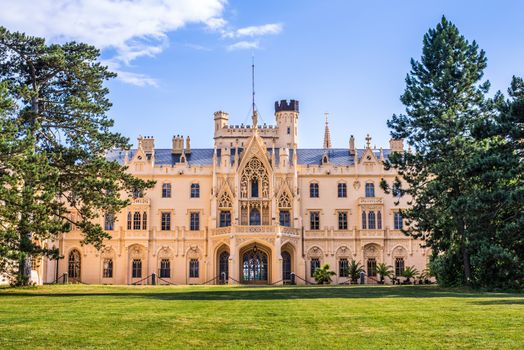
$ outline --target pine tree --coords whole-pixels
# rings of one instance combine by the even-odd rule
[[[105,213],[116,213],[127,205],[129,200],[121,195],[136,189],[144,189],[152,186],[152,182],[144,182],[126,173],[125,168],[117,163],[107,161],[105,155],[109,149],[129,147],[128,139],[110,130],[114,122],[105,115],[112,105],[107,97],[108,90],[104,85],[105,81],[116,76],[98,62],[99,51],[93,47],[82,43],[46,44],[44,39],[11,32],[0,26],[0,78],[7,86],[9,100],[16,102],[17,110],[9,110],[1,116],[2,135],[0,147],[7,152],[0,158],[1,182],[0,201],[4,204],[0,212],[0,264],[8,273],[17,275],[19,284],[28,284],[32,259],[44,256],[57,257],[58,251],[45,246],[44,242],[68,231],[72,224],[84,233],[83,244],[92,244],[99,249],[110,236],[93,220]],[[19,261],[17,265],[12,266],[12,261]]]
[[[471,189],[467,180],[465,164],[470,161],[476,143],[471,134],[471,129],[487,116],[485,94],[489,88],[489,82],[481,82],[487,61],[485,54],[474,41],[470,43],[460,34],[456,26],[443,17],[441,22],[424,36],[421,61],[410,60],[412,68],[406,79],[406,88],[401,100],[406,107],[405,114],[393,116],[388,122],[393,138],[405,139],[414,151],[393,154],[385,164],[386,169],[395,168],[406,184],[400,191],[412,197],[412,206],[402,212],[408,223],[405,233],[415,238],[422,239],[425,245],[432,248],[434,265],[440,282],[444,284],[468,284],[472,282],[471,252],[471,233],[469,229],[475,218],[469,210],[468,196]]]

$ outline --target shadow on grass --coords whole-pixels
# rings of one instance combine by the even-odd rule
[[[496,300],[489,300],[475,301],[471,302],[471,304],[480,305],[523,305],[524,307],[524,299],[498,299]]]
[[[102,296],[129,298],[144,298],[160,300],[280,300],[307,299],[320,299],[343,298],[349,299],[370,298],[499,298],[524,298],[524,294],[481,293],[461,290],[452,290],[435,287],[417,286],[400,286],[390,287],[384,286],[362,287],[230,287],[226,286],[203,289],[196,287],[159,287],[149,287],[145,288],[139,287],[109,287],[110,289],[115,288],[114,292],[100,285],[100,291],[93,290],[97,286],[85,286],[84,293],[75,286],[74,290],[68,291],[62,288],[55,293],[45,292],[39,292],[39,289],[28,290],[20,289],[13,289],[7,293],[0,292],[0,299],[4,297],[54,297],[59,298],[78,297],[98,297]],[[524,300],[514,300],[514,304],[523,304]],[[503,301],[494,300],[493,304],[497,303],[504,304]],[[512,300],[503,300],[508,303]]]

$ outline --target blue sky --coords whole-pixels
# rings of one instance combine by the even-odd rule
[[[40,13],[56,14],[34,18],[15,15],[27,10],[23,5],[36,6],[28,0],[21,0],[16,4],[0,4],[0,24],[9,28],[47,37],[50,41],[79,40],[90,42],[102,48],[103,59],[121,74],[121,78],[109,83],[113,105],[110,115],[116,120],[115,129],[134,140],[138,134],[155,136],[157,148],[168,148],[173,134],[191,135],[193,148],[212,148],[213,124],[213,111],[222,110],[230,112],[230,124],[249,123],[251,96],[251,55],[256,55],[256,102],[262,122],[273,123],[273,103],[280,99],[299,99],[301,110],[299,121],[300,148],[322,147],[324,112],[329,112],[333,147],[347,147],[349,134],[355,135],[358,147],[363,147],[365,134],[370,133],[377,147],[387,146],[389,137],[386,121],[392,114],[404,111],[399,99],[404,89],[404,79],[410,68],[410,57],[420,58],[423,35],[437,24],[443,14],[458,26],[462,34],[478,43],[487,53],[488,65],[484,76],[492,82],[492,91],[506,90],[512,75],[524,76],[524,28],[522,21],[524,1],[309,1],[304,1],[136,0],[132,7],[121,8],[110,0],[81,0],[73,2],[62,0],[42,0]],[[57,24],[56,12],[75,23]]]

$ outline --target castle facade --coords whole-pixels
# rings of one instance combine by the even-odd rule
[[[349,280],[346,268],[354,259],[364,266],[367,282],[376,281],[376,265],[382,262],[392,266],[398,276],[406,266],[415,266],[420,272],[426,267],[428,250],[401,232],[404,222],[398,210],[407,206],[407,199],[385,194],[378,186],[382,178],[393,184],[395,171],[385,171],[382,163],[391,153],[403,150],[402,140],[391,140],[388,149],[373,149],[368,136],[365,148],[357,149],[352,135],[346,148],[332,148],[327,118],[322,149],[299,149],[299,102],[283,100],[275,103],[275,126],[258,125],[257,113],[253,112],[253,125],[229,125],[229,115],[221,111],[214,113],[214,148],[192,150],[189,137],[173,136],[171,149],[157,149],[153,137],[139,137],[137,149],[112,151],[107,157],[128,166],[128,171],[138,177],[156,181],[155,187],[143,193],[134,193],[129,206],[117,215],[101,217],[99,222],[112,237],[101,252],[90,246],[80,246],[81,233],[74,229],[55,242],[64,258],[57,261],[46,261],[37,271],[41,282],[51,282],[66,272],[70,281],[99,284],[123,284],[140,283],[154,272],[158,283],[188,284],[219,283],[277,284],[314,282],[313,271],[327,262],[336,273],[333,283],[343,283]]]

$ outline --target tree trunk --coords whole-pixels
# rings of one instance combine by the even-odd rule
[[[470,285],[472,280],[470,256],[468,250],[466,246],[465,227],[464,221],[460,220],[459,226],[459,230],[461,242],[461,249],[463,261],[463,269],[465,281],[466,285]]]

